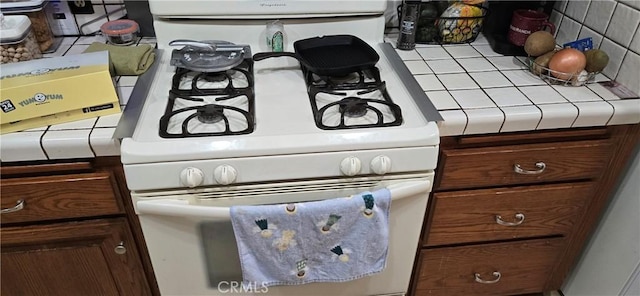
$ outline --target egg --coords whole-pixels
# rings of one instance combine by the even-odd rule
[[[574,76],[578,74],[583,71],[586,66],[586,58],[584,54],[580,51],[576,49],[570,48],[564,48],[555,53],[549,62],[548,66],[552,75],[557,78],[565,81],[569,80]]]

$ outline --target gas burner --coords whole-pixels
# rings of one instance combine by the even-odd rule
[[[336,86],[349,83],[351,84],[356,83],[363,81],[364,77],[360,72],[353,72],[343,76],[327,76],[323,77],[319,76],[315,83],[327,83]]]
[[[352,97],[348,97],[326,103],[327,98],[318,98],[318,104],[325,104],[315,112],[316,125],[320,128],[327,130],[346,129],[376,127],[396,126],[402,124],[402,119],[399,106],[384,100]]]
[[[355,118],[364,116],[367,112],[368,107],[370,107],[365,100],[355,97],[348,97],[343,99],[338,102],[339,108],[339,112],[345,116]]]
[[[203,74],[201,78],[203,81],[215,83],[216,82],[229,81],[229,76],[233,75],[236,72],[232,70],[228,70],[230,71],[221,72],[203,73],[201,74]]]
[[[339,77],[332,77],[320,76],[303,68],[305,75],[310,100],[316,126],[321,129],[328,130],[394,126],[401,125],[403,120],[400,107],[392,101],[386,89],[386,83],[380,79],[379,70],[375,67]]]
[[[215,98],[207,97],[203,98],[183,97],[170,93],[169,98],[169,102],[166,112],[160,119],[160,136],[164,138],[176,138],[195,137],[248,134],[254,131],[254,114],[249,110],[253,110],[253,101],[243,95]]]
[[[176,72],[173,77],[172,86],[172,90],[178,94],[183,96],[200,95],[220,95],[250,91],[252,92],[254,83],[253,78],[253,66],[251,61],[247,60],[232,69],[218,72],[199,72],[184,68],[176,68]]]
[[[224,108],[218,105],[209,104],[204,106],[197,108],[197,118],[200,122],[205,123],[214,123],[218,122],[224,118],[223,112]]]
[[[308,84],[324,88],[341,89],[346,89],[365,88],[367,84],[375,84],[380,81],[381,81],[379,73],[376,68],[367,69],[338,76],[330,76],[318,75],[303,67],[302,67]]]

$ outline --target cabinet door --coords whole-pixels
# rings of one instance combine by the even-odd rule
[[[122,295],[150,295],[150,290],[145,278],[134,241],[124,218],[117,218],[46,225],[19,227],[3,227],[1,247],[1,289],[2,295]]]

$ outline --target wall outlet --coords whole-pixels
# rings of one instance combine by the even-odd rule
[[[92,14],[95,12],[93,8],[93,6],[90,0],[77,0],[73,1],[68,1],[69,6],[72,13],[75,14]]]

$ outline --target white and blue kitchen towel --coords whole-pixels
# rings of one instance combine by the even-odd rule
[[[372,192],[367,192],[347,197],[310,202],[274,205],[242,206],[231,206],[231,219],[239,251],[244,283],[260,283],[267,286],[280,285],[296,285],[314,282],[341,282],[353,280],[380,272],[385,268],[388,246],[388,221],[391,199],[389,190],[383,189]]]

